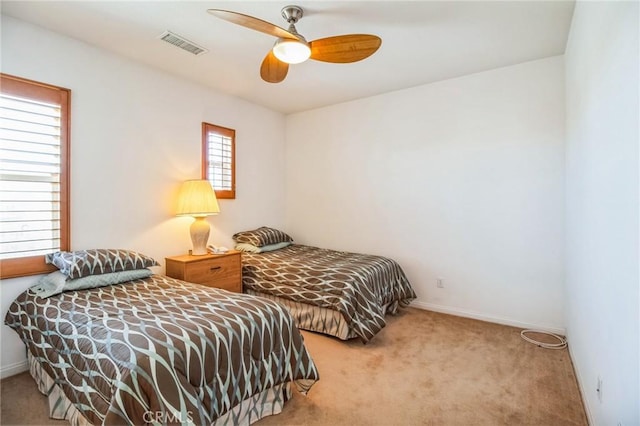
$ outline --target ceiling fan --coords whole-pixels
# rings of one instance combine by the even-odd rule
[[[303,17],[303,9],[298,6],[286,6],[281,11],[283,18],[290,24],[287,30],[263,20],[247,15],[236,12],[218,9],[208,9],[209,13],[219,18],[278,38],[275,43],[273,48],[268,52],[261,65],[260,74],[263,80],[270,83],[278,83],[284,80],[288,72],[289,64],[301,63],[310,58],[319,61],[335,63],[349,63],[362,60],[370,56],[377,51],[381,44],[381,40],[378,36],[363,34],[352,34],[329,37],[307,42],[305,38],[296,31],[295,24]]]

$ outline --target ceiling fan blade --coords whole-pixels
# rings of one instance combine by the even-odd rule
[[[263,20],[247,15],[231,11],[216,9],[208,9],[207,12],[219,18],[230,22],[239,25],[280,38],[290,38],[297,39],[298,37],[290,32],[282,28]]]
[[[349,63],[362,60],[370,56],[377,51],[382,42],[380,38],[374,35],[358,34],[344,35],[331,37],[315,40],[309,43],[311,48],[311,59],[327,62],[336,63]]]
[[[271,49],[264,59],[261,65],[260,72],[261,78],[265,81],[271,83],[278,83],[284,80],[288,72],[289,64],[278,60]]]

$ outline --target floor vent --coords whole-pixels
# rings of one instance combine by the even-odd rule
[[[206,53],[208,50],[188,40],[183,37],[169,31],[165,31],[160,37],[160,39],[175,46],[193,54],[197,56]]]

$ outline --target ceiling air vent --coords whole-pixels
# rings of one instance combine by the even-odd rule
[[[161,35],[160,39],[175,46],[193,54],[196,56],[207,52],[207,49],[203,48],[177,34],[167,31]]]

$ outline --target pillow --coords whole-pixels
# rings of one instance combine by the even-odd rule
[[[38,296],[44,298],[59,294],[65,291],[80,290],[84,289],[101,287],[133,280],[136,279],[147,278],[154,273],[148,269],[132,270],[115,272],[96,275],[90,275],[82,278],[74,279],[67,279],[69,278],[58,270],[47,275],[42,276],[30,290]]]
[[[263,226],[257,229],[249,231],[240,232],[233,235],[233,238],[236,243],[247,243],[258,247],[262,247],[268,245],[285,242],[292,242],[293,240],[289,235],[279,230]]]
[[[235,249],[239,251],[254,253],[262,253],[277,250],[291,245],[291,242],[283,242],[279,243],[273,244],[262,246],[263,247],[258,247],[254,245],[246,243],[240,243],[235,246]]]
[[[62,273],[70,278],[79,278],[90,275],[96,275],[121,271],[141,269],[159,265],[154,259],[139,253],[133,251],[116,249],[95,249],[91,250],[86,250],[70,252],[66,252],[62,251],[45,255],[45,259],[46,263],[50,263],[56,266]]]

